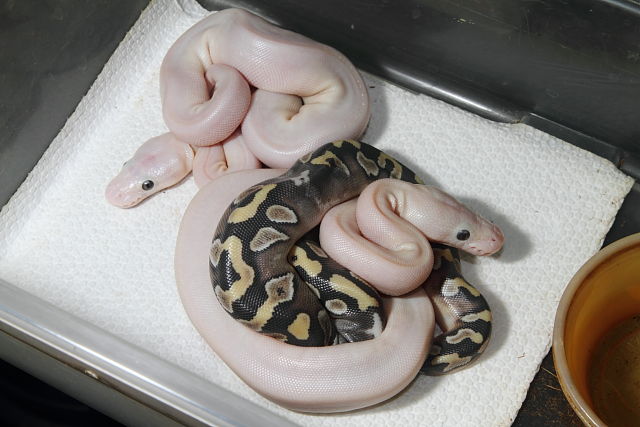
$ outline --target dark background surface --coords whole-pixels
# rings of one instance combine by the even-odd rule
[[[523,122],[569,135],[573,130],[572,141],[595,148],[599,145],[603,153],[620,149],[639,154],[640,125],[636,119],[640,96],[640,7],[627,1],[505,0],[360,0],[354,1],[324,0],[321,6],[314,1],[285,0],[262,2],[251,0],[199,0],[209,8],[235,6],[246,7],[278,24],[338,48],[360,68],[420,92],[424,92],[493,119],[509,122]],[[581,135],[593,141],[581,140]]]
[[[628,173],[638,177],[640,121],[636,119],[640,100],[640,15],[633,3],[606,1],[418,1],[355,0],[350,2],[326,0],[321,5],[310,0],[258,2],[242,1],[201,1],[209,8],[233,5],[244,6],[280,24],[334,46],[349,56],[360,68],[414,90],[429,94],[495,120],[528,123],[609,159]],[[0,205],[5,204],[66,121],[148,0],[79,2],[70,0],[23,1],[0,1]],[[5,363],[0,363],[0,420],[9,425],[116,425],[113,421]],[[551,358],[548,354],[513,425],[581,425],[560,390]],[[640,231],[640,189],[637,183],[621,210],[606,242]]]

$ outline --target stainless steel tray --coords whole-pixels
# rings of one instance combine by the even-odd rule
[[[287,421],[221,388],[122,340],[35,297],[6,282],[0,281],[0,357],[123,423],[141,425],[202,424],[229,425],[289,425]],[[144,0],[128,1],[90,1],[70,6],[65,2],[25,1],[1,11],[6,39],[0,52],[3,65],[0,81],[0,121],[3,131],[0,135],[0,205],[4,205],[46,149],[148,1]],[[454,70],[443,63],[425,70],[408,58],[395,57],[391,48],[373,55],[374,47],[361,42],[374,25],[351,28],[337,6],[338,2],[329,2],[322,11],[324,26],[308,26],[308,35],[330,43],[349,54],[360,67],[410,88],[438,97],[484,116],[503,121],[524,121],[612,160],[628,173],[636,174],[640,149],[626,141],[618,132],[615,136],[621,143],[559,123],[552,117],[518,104],[492,89],[473,85],[473,80],[452,77]],[[267,5],[249,1],[203,1],[209,7],[240,5],[250,9],[285,26],[305,32],[301,22],[312,2],[275,1]],[[412,18],[414,32],[420,29],[414,22],[433,25],[435,19],[460,10],[474,16],[483,11],[464,9],[460,2],[402,2],[395,7],[394,19]],[[640,230],[640,187],[637,183],[628,196],[608,237],[607,242]],[[389,2],[358,2],[362,13],[384,11]],[[536,419],[526,404],[517,423],[524,425]],[[541,11],[526,11],[525,2],[508,8],[530,15]],[[637,66],[629,64],[622,70],[632,76],[640,73]],[[528,43],[536,43],[535,34],[522,32]],[[562,399],[560,391],[546,398]],[[434,15],[428,23],[417,18]],[[535,378],[532,390],[544,380]],[[507,25],[507,19],[502,15],[501,28]],[[624,128],[632,133],[635,122]],[[485,18],[500,12],[493,8]],[[562,7],[554,2],[547,2],[549,7]],[[459,37],[468,34],[466,27],[464,33],[451,33]],[[415,40],[424,40],[418,33]],[[395,40],[387,40],[391,47]]]

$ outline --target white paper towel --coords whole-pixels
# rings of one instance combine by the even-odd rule
[[[416,95],[366,75],[372,101],[372,121],[363,140],[387,151],[500,226],[507,235],[503,253],[490,258],[465,258],[464,275],[481,290],[491,305],[495,317],[492,342],[478,365],[454,375],[437,378],[420,377],[398,397],[374,408],[346,414],[324,416],[299,414],[282,409],[257,395],[232,374],[199,337],[184,312],[175,287],[173,267],[174,244],[181,215],[197,190],[191,178],[133,209],[123,211],[107,204],[102,194],[107,183],[142,142],[166,130],[161,117],[158,89],[158,70],[165,52],[177,37],[206,13],[193,1],[158,0],[150,5],[114,54],[82,102],[23,185],[0,214],[0,277],[129,341],[303,425],[339,424],[344,425],[508,425],[513,420],[542,358],[549,348],[555,307],[569,278],[599,247],[633,181],[607,161],[524,125],[497,124],[425,96]]]

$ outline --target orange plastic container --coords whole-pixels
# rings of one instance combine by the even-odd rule
[[[611,331],[640,314],[640,233],[619,240],[604,248],[590,259],[576,274],[569,283],[560,301],[556,315],[553,339],[553,350],[554,362],[560,383],[569,402],[585,424],[592,426],[621,425],[621,419],[633,425],[640,424],[637,410],[640,406],[640,385],[635,393],[619,393],[631,385],[622,383],[633,377],[633,370],[640,369],[638,364],[628,367],[628,371],[598,368],[623,357],[630,356],[629,347],[640,331],[631,331],[617,337],[613,343],[609,337],[605,348],[600,348],[602,340]],[[608,384],[610,390],[609,397],[615,404],[593,400],[595,396],[601,398],[602,394],[595,395],[591,390],[593,383]],[[611,375],[603,379],[597,375]],[[608,358],[603,365],[603,357]],[[594,363],[594,353],[597,357]]]

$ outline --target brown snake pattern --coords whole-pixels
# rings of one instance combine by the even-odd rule
[[[359,141],[338,141],[323,146],[301,158],[284,174],[256,185],[239,195],[222,217],[212,242],[209,259],[211,281],[219,302],[230,315],[254,330],[291,344],[305,346],[322,346],[375,338],[385,328],[382,301],[376,290],[363,280],[327,256],[313,237],[313,230],[331,207],[357,196],[371,182],[384,178],[400,179],[412,183],[423,183],[412,171],[382,151]],[[448,373],[467,365],[484,351],[491,333],[491,312],[483,296],[462,277],[457,249],[434,243],[435,266],[424,286],[434,306],[438,323],[443,332],[435,338],[431,351],[421,371],[429,375]]]

